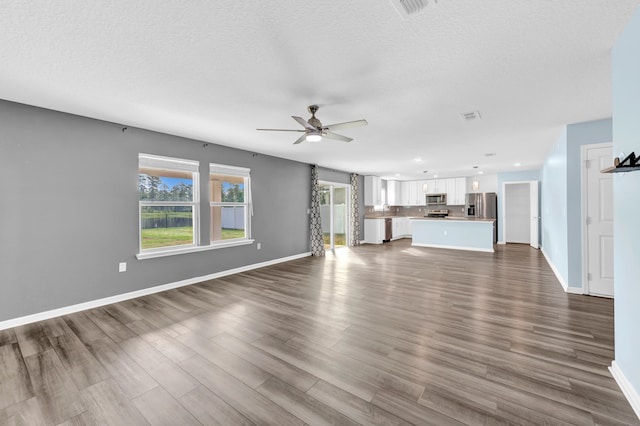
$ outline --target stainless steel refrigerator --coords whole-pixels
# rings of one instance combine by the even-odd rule
[[[467,193],[465,196],[465,215],[467,218],[484,219],[495,219],[494,224],[494,243],[497,242],[497,194],[495,193]]]

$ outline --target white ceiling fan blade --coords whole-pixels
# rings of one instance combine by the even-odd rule
[[[346,142],[350,142],[354,139],[345,136],[330,132],[324,131],[322,133],[323,137],[327,137],[326,138],[338,140]]]
[[[367,125],[369,123],[364,119],[360,120],[346,122],[328,125],[323,127],[323,130],[336,130],[349,128],[363,126]]]
[[[305,141],[306,137],[306,133],[305,135],[303,135],[294,142],[294,144],[298,144],[304,141]]]
[[[290,132],[305,132],[305,130],[301,130],[285,129],[269,129],[259,128],[255,130],[262,131],[271,131]]]
[[[292,116],[292,118],[298,122],[300,124],[307,129],[312,130],[317,130],[314,126],[310,125],[307,121],[306,122],[303,118],[295,116]]]

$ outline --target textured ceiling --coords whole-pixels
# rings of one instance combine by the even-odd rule
[[[406,179],[428,176],[469,176],[481,169],[486,173],[513,170],[515,161],[524,169],[538,168],[565,124],[611,117],[611,47],[640,0],[542,0],[432,0],[420,15],[402,19],[389,0],[243,1],[114,0],[86,2],[69,0],[3,0],[0,21],[0,98],[320,165],[334,169]],[[317,115],[325,124],[366,118],[370,125],[338,132],[356,139],[348,144],[333,140],[292,145],[298,134],[257,132],[256,127],[299,128],[290,115],[309,117],[305,107],[313,102],[321,106]],[[479,109],[482,119],[465,123],[459,114]]]

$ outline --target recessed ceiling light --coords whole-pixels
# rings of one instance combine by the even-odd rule
[[[436,174],[434,174],[434,178],[438,178],[438,175]]]
[[[395,176],[398,177],[400,176],[400,173],[396,173]]]
[[[515,167],[520,167],[521,165],[521,163],[519,162],[517,162],[515,163],[514,164]]]
[[[416,162],[421,162],[423,161],[422,157],[415,157],[414,160]]]
[[[483,171],[479,171],[478,174],[481,175],[484,173]]]

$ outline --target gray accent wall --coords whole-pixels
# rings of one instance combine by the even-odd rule
[[[0,215],[0,321],[11,319],[134,291],[309,252],[309,225],[306,211],[310,203],[310,166],[306,164],[130,127],[86,118],[0,100],[0,195],[3,201]],[[200,161],[202,199],[207,201],[208,166],[210,162],[251,168],[254,211],[252,222],[252,237],[263,246],[260,251],[255,244],[137,261],[135,255],[138,251],[138,204],[137,181],[139,152]],[[201,240],[209,244],[209,207],[201,209]],[[127,262],[127,272],[118,273],[118,262]]]

